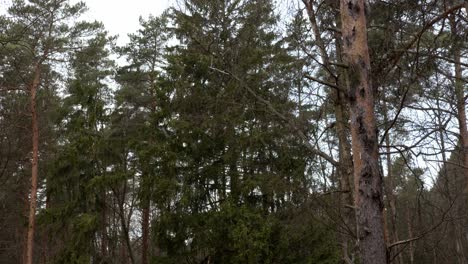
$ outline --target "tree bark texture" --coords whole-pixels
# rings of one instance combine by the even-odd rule
[[[35,227],[35,218],[37,202],[38,169],[39,147],[39,134],[37,113],[36,104],[36,100],[37,90],[40,84],[41,68],[39,62],[34,69],[34,75],[33,80],[30,86],[30,109],[31,113],[32,135],[32,151],[31,174],[31,186],[29,204],[29,218],[26,249],[25,264],[32,264],[33,262],[34,239]]]
[[[364,0],[340,0],[340,8],[342,27],[343,47],[344,59],[348,66],[348,76],[349,86],[348,97],[350,108],[351,130],[354,174],[357,235],[360,257],[363,264],[374,264],[387,263],[387,254],[384,236],[383,219],[383,203],[382,190],[383,182],[378,160],[379,156],[377,134],[374,107],[374,93],[371,82],[370,73],[370,62],[367,38],[366,13],[366,4]]]
[[[341,190],[345,191],[342,195],[341,199],[342,204],[342,208],[345,208],[344,217],[350,235],[346,234],[342,237],[343,249],[343,260],[347,263],[353,263],[355,258],[355,242],[354,238],[356,234],[355,225],[355,221],[354,210],[348,206],[353,205],[353,190],[352,186],[353,178],[353,164],[351,152],[351,145],[349,141],[349,128],[348,126],[349,118],[346,100],[344,93],[334,88],[333,90],[335,101],[336,132],[339,140],[339,157],[341,169],[339,168]],[[337,84],[342,90],[346,90],[349,88],[346,80],[347,72],[345,69],[340,69]],[[335,40],[336,38],[337,59],[339,63],[343,63],[343,54],[341,36],[336,35]],[[341,21],[337,20],[339,25],[341,26]]]

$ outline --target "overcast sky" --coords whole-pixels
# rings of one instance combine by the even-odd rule
[[[164,10],[170,6],[171,0],[84,0],[88,7],[87,18],[90,19],[94,19],[103,22],[106,28],[112,36],[118,34],[119,36],[118,44],[124,44],[127,40],[127,34],[135,32],[139,27],[139,17],[147,18],[150,14],[155,15],[161,14]]]
[[[112,35],[119,35],[118,44],[124,44],[128,39],[126,34],[135,32],[139,27],[139,17],[147,18],[150,14],[155,15],[161,14],[165,9],[169,7],[173,0],[81,0],[86,3],[89,9],[85,17],[86,19],[93,20],[97,20],[103,22],[106,28],[110,33]],[[4,13],[5,9],[10,5],[11,0],[0,0],[0,13]],[[78,0],[72,0],[72,2],[78,2]]]

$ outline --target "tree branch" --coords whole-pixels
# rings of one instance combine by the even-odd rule
[[[425,25],[423,27],[420,31],[416,33],[410,41],[401,49],[399,49],[399,51],[395,56],[393,60],[390,64],[390,69],[386,72],[390,72],[401,59],[402,58],[404,53],[408,51],[420,38],[426,31],[436,23],[445,18],[452,13],[464,7],[463,3],[456,5],[446,10],[442,13],[434,18]]]
[[[313,152],[312,153],[321,157],[332,164],[333,166],[338,167],[339,163],[332,157],[324,152],[316,148],[312,145],[307,137],[302,130],[301,130],[293,123],[292,119],[287,117],[281,113],[267,100],[256,94],[254,90],[243,82],[240,78],[233,74],[225,70],[218,69],[213,67],[208,67],[212,70],[216,71],[225,75],[229,75],[236,80],[256,99],[266,105],[272,113],[287,123],[305,143],[309,151]]]

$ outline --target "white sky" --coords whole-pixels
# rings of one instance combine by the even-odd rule
[[[87,20],[96,20],[104,23],[105,27],[111,35],[119,35],[118,44],[122,45],[128,41],[127,34],[136,32],[139,27],[139,17],[147,18],[151,14],[156,16],[160,14],[173,3],[173,0],[81,0],[87,4],[89,10],[83,18]],[[4,14],[7,7],[11,4],[11,0],[0,0],[0,14]],[[73,0],[70,2],[78,2],[78,0]]]
[[[172,1],[170,0],[91,0],[84,0],[89,9],[85,18],[103,22],[106,28],[111,35],[119,35],[118,44],[123,44],[128,41],[127,34],[136,32],[139,27],[139,17],[147,18],[150,15],[160,15],[165,9],[169,7]]]

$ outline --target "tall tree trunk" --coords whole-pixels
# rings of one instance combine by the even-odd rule
[[[342,193],[342,207],[345,211],[345,223],[350,229],[351,236],[347,235],[342,238],[343,248],[343,258],[346,263],[354,263],[355,255],[355,242],[353,238],[355,237],[355,213],[351,206],[353,203],[353,190],[352,186],[353,176],[353,164],[351,152],[351,145],[348,139],[349,131],[348,123],[350,118],[347,114],[347,105],[345,96],[342,91],[334,89],[335,105],[336,131],[339,140],[340,178],[341,189],[345,192]],[[337,85],[341,90],[345,90],[349,89],[346,79],[347,73],[344,68],[340,68],[338,76]],[[337,33],[335,36],[336,43],[337,59],[339,63],[343,63],[343,50],[341,36]],[[339,18],[337,18],[337,25],[341,26],[341,22]]]
[[[148,264],[148,260],[149,236],[149,229],[150,209],[150,202],[148,201],[143,209],[142,222],[142,264]]]
[[[129,233],[130,221],[127,222],[125,218],[125,207],[124,209],[125,200],[127,192],[127,184],[125,181],[124,185],[120,199],[118,199],[119,214],[121,226],[122,245],[123,244],[125,243],[128,255],[132,264],[135,264],[135,259],[133,254],[133,250],[131,245],[131,241]],[[126,170],[126,165],[124,165],[125,167],[125,172]]]
[[[43,244],[43,263],[45,264],[49,263],[49,259],[51,255],[50,252],[50,237],[47,235],[48,231],[49,230],[44,230],[42,242]],[[50,208],[50,196],[51,195],[47,194],[45,203],[46,210]],[[47,191],[45,192],[47,193]]]
[[[336,121],[335,125],[339,143],[339,165],[338,171],[340,188],[342,192],[340,198],[340,208],[344,208],[344,219],[345,229],[340,236],[342,247],[342,257],[344,262],[348,263],[352,263],[354,258],[353,254],[354,250],[350,248],[354,231],[354,211],[349,207],[353,202],[353,193],[351,185],[353,170],[351,151],[351,147],[348,140],[348,130],[347,125],[349,118],[346,114],[347,106],[343,93],[334,87],[332,93],[334,101],[334,109]],[[337,73],[338,79],[334,75],[331,71],[330,62],[330,58],[328,54],[317,23],[316,12],[313,6],[314,0],[303,0],[312,29],[317,46],[319,50],[321,59],[325,69],[328,73],[328,82],[334,82],[342,90],[347,87],[346,76],[346,71],[340,68]],[[337,59],[340,64],[343,60],[342,56],[343,54],[342,49],[341,36],[336,35],[335,39]],[[341,24],[340,18],[336,18],[337,27]],[[331,8],[338,8],[337,4],[331,3]]]
[[[371,84],[370,71],[370,62],[367,39],[366,12],[366,5],[364,0],[340,0],[340,8],[342,27],[343,47],[344,59],[348,66],[349,93],[353,162],[354,166],[355,200],[357,227],[357,236],[362,264],[378,264],[387,263],[387,257],[382,216],[383,204],[382,190],[383,182],[378,160],[379,156],[374,106],[374,91]]]
[[[452,34],[455,39],[453,46],[454,61],[455,73],[455,89],[457,112],[458,112],[457,116],[459,125],[460,140],[462,166],[463,168],[465,180],[467,184],[465,188],[465,192],[468,192],[468,132],[466,112],[466,102],[464,90],[464,85],[462,77],[461,55],[460,48],[461,43],[458,30],[455,15],[450,15],[451,28]]]
[[[457,26],[460,22],[456,20],[456,14],[451,14],[449,18],[450,22],[452,36],[454,39],[452,47],[453,51],[455,74],[455,78],[454,82],[455,90],[457,113],[457,117],[459,125],[460,143],[461,152],[460,159],[465,183],[464,190],[464,194],[468,193],[468,134],[465,99],[464,86],[462,78],[461,53],[460,48],[462,44]],[[464,254],[463,232],[464,233],[461,222],[457,221],[454,226],[456,231],[456,251],[458,258],[458,263],[463,264],[467,262]],[[462,204],[464,200],[458,202],[456,208],[460,215],[461,215],[464,209]]]
[[[32,128],[32,151],[31,174],[31,187],[29,205],[29,221],[28,225],[27,246],[26,251],[25,264],[32,264],[33,262],[34,239],[35,225],[35,218],[37,202],[38,169],[39,135],[38,122],[36,104],[36,100],[37,90],[39,86],[40,82],[41,71],[41,67],[40,63],[37,63],[34,70],[34,75],[33,80],[30,87],[30,105]]]
[[[123,243],[125,243],[128,255],[132,264],[135,264],[135,260],[133,255],[133,251],[131,245],[131,240],[129,234],[129,229],[127,223],[127,222],[125,219],[125,210],[123,204],[121,204],[120,207],[120,219],[122,231],[122,235]]]
[[[353,194],[351,181],[352,181],[353,166],[351,152],[351,147],[348,141],[348,135],[346,126],[348,119],[344,114],[345,105],[340,93],[335,90],[335,96],[336,100],[335,105],[336,129],[339,141],[339,159],[341,168],[339,168],[340,180],[340,189],[342,190],[341,199],[341,207],[344,211],[344,219],[347,230],[343,234],[341,239],[342,246],[343,260],[347,263],[353,263],[354,253],[353,237],[355,232],[354,210],[349,206],[353,204]]]
[[[410,238],[414,237],[413,232],[413,225],[411,219],[410,212],[410,208],[408,204],[406,206],[406,212],[407,212],[406,216],[408,231],[408,237]],[[408,247],[409,253],[410,263],[413,264],[414,262],[414,241],[410,241],[412,242],[409,242],[409,249]]]
[[[394,242],[399,241],[398,229],[396,225],[397,221],[397,217],[396,198],[394,192],[395,187],[394,186],[394,177],[392,171],[391,151],[390,142],[390,133],[386,133],[385,137],[386,151],[387,182],[388,183],[387,190],[387,196],[388,202],[390,209],[391,214],[390,218],[391,230],[391,238]],[[388,129],[389,120],[388,117],[388,109],[387,102],[383,102],[383,106],[385,129]],[[398,263],[402,264],[404,263],[402,254],[398,253]],[[396,252],[400,252],[401,251],[399,246],[395,247]]]
[[[458,261],[457,263],[460,264],[465,264],[466,262],[464,253],[463,248],[464,248],[463,245],[462,239],[463,241],[463,236],[459,234],[463,234],[462,225],[461,227],[460,221],[456,221],[453,226],[455,233],[455,249]]]
[[[101,216],[102,220],[101,240],[101,255],[102,259],[106,259],[108,254],[107,255],[108,250],[107,235],[107,210],[106,195],[105,190],[103,194],[103,199],[105,199],[101,202],[103,203]]]

